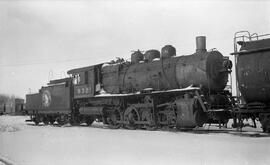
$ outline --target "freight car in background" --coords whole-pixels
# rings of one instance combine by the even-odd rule
[[[13,115],[18,115],[25,114],[24,107],[24,99],[16,98],[14,99],[9,99],[5,101],[1,102],[0,107],[0,115],[8,114]]]
[[[232,53],[235,57],[236,78],[237,94],[237,107],[233,110],[234,118],[234,126],[243,127],[244,125],[242,120],[250,118],[254,120],[254,127],[256,127],[256,123],[255,120],[257,119],[261,122],[263,131],[266,132],[270,132],[270,38],[270,34],[260,35],[255,33],[251,34],[247,31],[241,31],[234,34],[234,53]]]
[[[204,36],[196,37],[196,52],[190,55],[176,56],[176,50],[172,45],[167,45],[161,49],[161,53],[157,50],[149,50],[144,54],[138,50],[131,55],[131,62],[119,59],[113,62],[99,64],[87,67],[79,68],[68,71],[70,78],[51,81],[46,87],[42,87],[38,94],[26,95],[26,108],[31,114],[31,120],[38,124],[41,122],[45,124],[57,122],[59,124],[64,124],[69,122],[73,124],[87,123],[89,126],[95,120],[108,124],[111,128],[116,128],[123,127],[131,129],[141,128],[152,129],[164,127],[167,128],[190,128],[199,127],[206,123],[214,123],[225,124],[231,116],[229,111],[233,108],[231,92],[224,90],[228,80],[228,76],[231,72],[232,65],[231,61],[216,50],[206,51],[206,39]]]

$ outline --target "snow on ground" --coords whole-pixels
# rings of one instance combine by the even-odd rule
[[[128,130],[122,129],[112,130],[98,123],[94,123],[91,127],[82,126],[68,127],[46,126],[34,126],[34,123],[25,123],[26,116],[0,116],[0,157],[10,160],[16,164],[23,165],[72,165],[76,164],[83,165],[139,165],[143,165],[156,164],[154,165],[193,164],[205,165],[212,164],[243,164],[247,165],[260,164],[270,165],[270,134],[260,133],[261,129],[253,129],[247,128],[243,133],[237,132],[233,129],[219,130],[211,126],[208,131],[202,130],[201,129],[195,132],[165,131]]]

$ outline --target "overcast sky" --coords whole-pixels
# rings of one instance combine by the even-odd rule
[[[139,49],[144,50],[156,48],[160,50],[163,45],[170,44],[175,46],[177,50],[177,55],[185,55],[194,53],[195,49],[195,37],[199,35],[203,35],[207,36],[207,49],[216,48],[225,55],[229,55],[233,50],[233,38],[234,32],[242,30],[248,30],[253,33],[270,33],[270,3],[266,1],[239,1],[235,0],[231,1],[163,1],[152,0],[145,1],[125,0],[111,1],[107,0],[99,1],[38,1],[40,0],[16,1],[9,0],[0,2],[0,93],[13,94],[24,98],[31,88],[32,93],[37,91],[48,82],[49,77],[58,78],[63,77],[67,70],[74,68],[92,65],[98,63],[109,61],[117,57],[130,58],[131,51]]]

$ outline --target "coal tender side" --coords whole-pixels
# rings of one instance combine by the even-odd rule
[[[255,121],[257,118],[261,122],[262,128],[264,132],[270,132],[270,71],[270,34],[262,35],[258,35],[257,33],[251,34],[247,31],[241,31],[234,34],[234,53],[236,61],[236,73],[238,106],[235,110],[234,126],[242,127],[245,126],[242,120],[250,118],[255,122],[252,126],[256,127],[256,123]]]

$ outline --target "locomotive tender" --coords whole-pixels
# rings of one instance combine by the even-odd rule
[[[91,125],[95,119],[109,125],[112,128],[116,128],[123,127],[131,129],[141,128],[152,129],[164,127],[167,128],[190,128],[199,127],[206,123],[226,123],[230,117],[230,111],[232,107],[232,98],[230,92],[224,89],[228,80],[228,75],[231,71],[232,65],[231,61],[216,50],[206,51],[206,39],[203,35],[196,38],[196,52],[190,55],[176,56],[176,50],[172,45],[167,45],[161,49],[161,53],[157,50],[150,50],[145,52],[145,54],[138,50],[131,55],[131,62],[126,61],[119,59],[116,62],[104,63],[82,68],[73,69],[67,72],[71,77],[63,79],[53,80],[47,86],[40,89],[39,93],[26,95],[26,107],[31,115],[31,120],[38,124],[42,122],[45,124],[52,124],[56,121],[61,125],[69,122],[73,124],[88,123],[86,124]]]
[[[263,131],[270,133],[270,85],[269,87],[270,81],[270,41],[269,34],[261,35],[256,34],[258,33],[251,34],[247,31],[241,31],[235,33],[234,42],[234,53],[231,55],[235,55],[236,77],[237,95],[238,101],[237,107],[233,109],[234,119],[234,125],[239,127],[243,127],[243,119],[251,118],[254,122],[254,126],[256,127],[255,119],[259,119],[261,123]],[[238,49],[238,45],[241,47]]]

